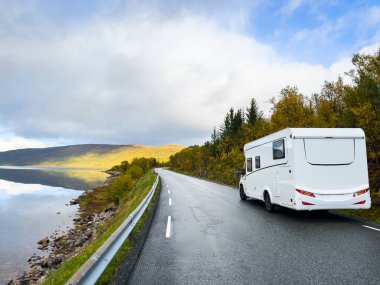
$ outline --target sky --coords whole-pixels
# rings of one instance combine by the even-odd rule
[[[28,0],[24,1],[0,0],[0,151],[22,148],[88,143],[159,145],[166,144],[200,145],[209,139],[214,126],[219,126],[229,108],[240,108],[248,106],[251,98],[255,98],[266,115],[271,115],[269,99],[278,95],[285,86],[296,86],[307,96],[320,91],[325,80],[332,81],[350,69],[352,55],[359,52],[372,53],[380,46],[380,1],[310,0],[267,1],[261,0],[234,0],[187,1],[165,0],[130,1],[120,0],[99,1],[91,0]]]

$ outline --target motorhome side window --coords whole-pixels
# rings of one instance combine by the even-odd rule
[[[255,159],[255,167],[256,169],[260,168],[260,156],[256,156]]]
[[[248,172],[252,172],[252,158],[247,158],[247,163],[246,161],[247,169],[246,167],[247,171]]]
[[[285,158],[285,152],[284,139],[283,139],[273,142],[272,146],[273,152],[273,159],[281,159]]]

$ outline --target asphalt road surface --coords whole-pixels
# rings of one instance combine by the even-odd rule
[[[380,229],[364,227],[362,223],[326,212],[298,212],[284,209],[276,213],[267,213],[262,202],[251,200],[241,202],[237,189],[209,182],[164,170],[159,170],[163,187],[157,211],[145,244],[130,280],[131,284],[380,284]]]

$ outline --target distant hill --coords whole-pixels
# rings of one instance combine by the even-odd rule
[[[154,157],[160,161],[168,161],[169,157],[185,147],[178,145],[150,146],[128,145],[85,144],[83,145],[75,145],[58,147],[40,148],[23,149],[0,152],[0,165],[23,166],[29,165],[48,166],[74,167],[93,168],[100,168],[107,169],[119,163],[124,160],[131,160],[137,157]]]

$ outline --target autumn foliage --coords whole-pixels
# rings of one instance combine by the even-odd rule
[[[288,86],[281,90],[279,96],[270,100],[272,107],[270,117],[265,117],[258,107],[253,97],[248,108],[235,110],[231,107],[219,129],[215,127],[210,140],[201,146],[191,146],[170,157],[169,166],[180,171],[205,178],[229,184],[237,184],[239,179],[234,176],[234,169],[243,165],[244,159],[242,151],[244,144],[287,127],[319,127],[332,128],[359,127],[365,131],[367,147],[371,190],[379,193],[380,183],[380,47],[376,53],[371,55],[361,54],[354,55],[352,61],[354,68],[346,73],[346,77],[350,82],[346,84],[340,76],[335,82],[325,82],[319,93],[307,96],[299,92],[298,88]]]

